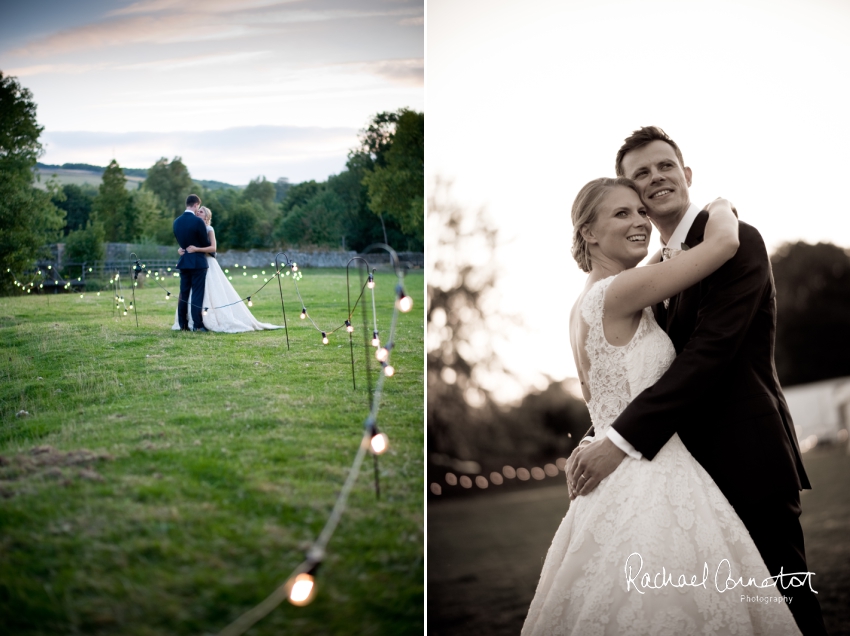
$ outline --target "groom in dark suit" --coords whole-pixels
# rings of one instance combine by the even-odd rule
[[[572,497],[588,494],[628,456],[651,460],[675,432],[720,488],[747,527],[772,576],[808,571],[800,522],[800,490],[810,488],[790,414],[778,380],[773,359],[776,319],[775,287],[768,254],[758,230],[743,222],[739,224],[740,246],[735,256],[704,280],[654,308],[657,322],[664,328],[675,346],[677,358],[655,385],[642,392],[613,423],[605,439],[580,444],[566,467]],[[692,175],[676,143],[657,127],[644,127],[627,138],[617,154],[616,172],[636,182],[651,220],[661,233],[664,260],[702,242],[708,214],[688,201]],[[789,576],[777,583],[779,593],[792,598],[789,607],[805,636],[826,634],[818,600],[808,585],[793,587]]]
[[[180,287],[178,307],[178,322],[181,330],[188,331],[188,308],[190,290],[192,297],[191,315],[194,326],[193,331],[208,331],[203,325],[201,306],[203,301],[208,264],[205,254],[200,252],[190,253],[186,252],[179,259],[176,267],[180,272]],[[195,215],[202,203],[198,195],[190,194],[186,201],[186,211],[174,221],[173,231],[178,243],[184,250],[191,245],[198,247],[209,247],[210,245],[205,222]]]

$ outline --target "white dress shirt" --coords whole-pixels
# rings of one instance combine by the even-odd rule
[[[685,214],[672,234],[667,244],[662,241],[662,246],[669,246],[673,249],[681,249],[681,244],[684,243],[696,217],[700,211],[699,207],[691,203]],[[629,456],[639,460],[643,458],[642,454],[629,442],[613,428],[609,428],[602,437],[606,436],[621,450]],[[580,443],[587,441],[594,441],[595,437],[591,436],[586,436]]]

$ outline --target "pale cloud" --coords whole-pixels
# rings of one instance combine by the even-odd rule
[[[108,67],[108,63],[90,64],[85,64],[63,63],[61,64],[44,64],[7,69],[6,74],[17,77],[24,77],[38,75],[48,73],[79,74]]]
[[[223,20],[219,23],[208,20],[191,21],[191,17],[184,14],[158,17],[142,16],[104,21],[58,32],[12,51],[7,54],[12,57],[47,57],[87,50],[99,50],[131,44],[163,44],[216,39],[220,40],[236,38],[246,34],[246,28],[237,24],[229,24]]]
[[[407,18],[403,19],[398,23],[402,26],[424,26],[424,16],[417,16],[419,17]]]
[[[207,13],[224,13],[289,4],[304,0],[141,0],[125,7],[112,11],[107,15],[126,15],[146,13],[174,12]]]
[[[255,51],[240,53],[199,55],[179,58],[173,58],[115,66],[119,70],[143,70],[147,69],[164,71],[212,65],[238,64],[253,59],[257,59],[271,55],[271,51]],[[197,92],[197,89],[187,89],[187,92]]]
[[[394,83],[416,86],[424,86],[424,58],[417,59],[393,60],[383,60],[375,62],[361,63],[356,65],[366,72],[379,76]]]

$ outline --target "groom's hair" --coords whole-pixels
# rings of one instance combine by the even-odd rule
[[[194,194],[191,194],[187,197],[186,202],[186,207],[189,208],[201,202],[201,200],[198,196]]]
[[[625,156],[630,152],[657,140],[663,141],[671,146],[674,150],[681,167],[684,168],[685,166],[682,154],[678,146],[661,128],[654,126],[643,127],[633,132],[624,142],[617,153],[615,170],[618,177],[625,177],[622,164]]]

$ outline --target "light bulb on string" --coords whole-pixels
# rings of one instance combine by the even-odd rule
[[[367,286],[369,289],[373,289],[375,287],[375,283],[373,275],[371,273],[368,275]]]
[[[389,350],[384,347],[380,347],[376,352],[376,359],[380,362],[386,362],[389,356]]]
[[[306,319],[307,315],[306,308],[302,308],[302,313],[301,311],[300,317],[302,320]]]
[[[315,575],[320,563],[314,563],[305,571],[297,574],[289,579],[286,584],[287,598],[292,605],[301,606],[306,606],[315,598]]]
[[[378,331],[373,331],[373,338],[370,344],[374,347],[380,347],[380,344],[379,335]]]
[[[383,366],[384,375],[387,377],[391,377],[394,375],[395,369],[390,365],[385,363],[381,366]]]
[[[126,309],[123,311],[123,315],[126,316],[127,314],[128,313]]]
[[[128,308],[128,309],[132,310],[133,309],[133,305],[132,300]]]
[[[405,294],[403,289],[401,286],[397,286],[398,298],[396,302],[397,307],[401,312],[406,313],[410,311],[413,305],[413,302],[411,298]]]
[[[254,306],[250,296],[248,297],[247,298],[247,305],[250,307]]]
[[[369,424],[368,429],[370,436],[369,446],[372,453],[376,455],[384,454],[388,447],[388,439],[387,435],[379,431],[374,421]]]
[[[294,261],[291,266],[291,270],[293,273],[298,271],[298,267],[296,263]]]
[[[208,307],[204,307],[203,311],[203,315],[206,316],[208,313]]]
[[[329,343],[326,332],[322,332],[322,343],[326,345]]]
[[[345,320],[346,331],[350,333],[354,332],[354,328],[353,326],[349,320]]]
[[[167,290],[166,295],[166,300],[169,300],[171,295],[171,292],[168,292]]]

